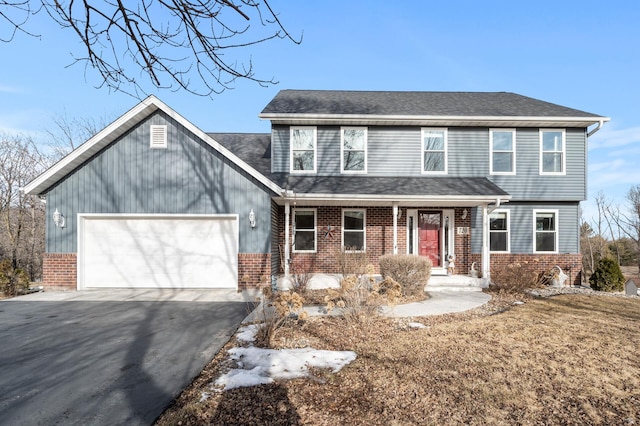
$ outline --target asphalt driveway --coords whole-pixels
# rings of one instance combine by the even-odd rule
[[[204,367],[235,331],[248,312],[248,305],[241,301],[210,302],[117,300],[88,301],[84,300],[47,301],[27,298],[0,302],[0,425],[72,425],[151,424]]]

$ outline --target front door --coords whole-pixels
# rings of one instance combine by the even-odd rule
[[[418,211],[418,255],[429,257],[434,267],[442,267],[443,265],[441,249],[442,215],[442,211]]]

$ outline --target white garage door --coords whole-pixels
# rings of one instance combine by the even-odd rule
[[[237,215],[212,216],[152,215],[139,216],[135,215],[80,215],[78,225],[78,289],[112,287],[137,288],[237,288],[238,222]]]

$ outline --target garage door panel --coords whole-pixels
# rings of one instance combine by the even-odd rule
[[[84,217],[80,237],[82,242],[79,257],[81,265],[83,287],[198,288],[237,288],[238,217],[208,217],[193,218],[154,218]]]

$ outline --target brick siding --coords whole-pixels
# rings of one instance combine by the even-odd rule
[[[510,264],[517,263],[526,263],[532,265],[532,268],[540,272],[544,272],[549,270],[556,265],[562,268],[568,276],[571,285],[578,285],[581,283],[582,265],[582,254],[540,254],[542,253],[531,254],[491,253],[490,256],[490,269],[494,270],[498,268],[502,268]],[[476,270],[481,271],[481,254],[471,254],[471,260],[477,262]]]
[[[77,258],[76,253],[45,253],[43,259],[43,287],[47,290],[76,290],[77,286]]]
[[[43,260],[43,285],[46,290],[77,290],[77,257],[76,253],[45,253]],[[250,254],[240,253],[238,256],[238,289],[252,288],[265,286],[270,284],[271,262],[271,254]]]
[[[256,288],[268,286],[271,284],[271,254],[267,253],[259,253],[255,254],[251,253],[240,253],[238,256],[238,291],[249,288]]]

